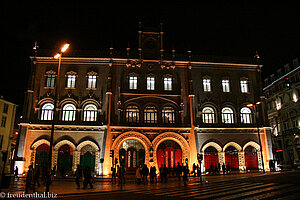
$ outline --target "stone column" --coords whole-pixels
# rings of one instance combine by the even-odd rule
[[[95,154],[95,171],[97,175],[100,175],[99,167],[100,159],[100,151],[96,151]]]
[[[238,153],[239,165],[239,169],[243,171],[246,170],[245,161],[245,155],[244,151],[239,151]]]
[[[57,169],[57,164],[58,154],[58,150],[53,150],[52,157],[52,164],[51,168],[52,170],[55,165],[56,167],[56,171]]]
[[[263,167],[262,165],[263,163],[261,155],[261,151],[257,151],[258,167],[260,171],[261,169],[262,171]]]
[[[32,149],[31,151],[30,164],[31,165],[33,165],[34,167],[35,163],[36,149]]]
[[[79,165],[80,163],[80,151],[75,150],[73,154],[73,165],[72,170],[76,171],[78,163]]]
[[[222,164],[224,163],[225,165],[225,152],[218,152],[218,161],[219,161],[221,168],[220,166],[220,171],[222,171]]]

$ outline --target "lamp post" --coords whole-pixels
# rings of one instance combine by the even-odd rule
[[[54,136],[55,124],[57,115],[56,110],[57,105],[58,93],[59,80],[61,63],[62,55],[69,47],[71,45],[67,43],[63,45],[60,51],[60,52],[55,55],[54,54],[54,59],[58,59],[58,65],[56,82],[55,86],[54,97],[54,104],[53,111],[51,128],[50,141],[50,147],[48,161],[49,164],[48,169],[48,176],[46,182],[46,192],[49,192],[49,188],[51,183],[51,174],[52,160],[53,144]]]
[[[260,102],[256,102],[255,104],[248,104],[247,107],[253,107],[255,115],[256,122],[257,128],[258,142],[259,140],[260,150],[262,162],[263,173],[265,173],[264,162],[263,154],[262,150],[262,146],[261,141],[260,134],[258,121],[258,117],[257,106],[263,102],[258,101]]]

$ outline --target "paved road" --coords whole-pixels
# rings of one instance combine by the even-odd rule
[[[286,173],[283,173],[254,176],[241,176],[218,181],[217,179],[209,181],[204,181],[203,183],[191,182],[186,186],[183,186],[182,182],[175,182],[161,185],[159,184],[151,185],[144,187],[125,187],[123,191],[118,190],[72,195],[73,194],[65,195],[59,195],[60,198],[65,199],[120,199],[124,200],[147,199],[155,200],[170,199],[174,200],[175,199],[300,199],[300,172],[290,172]]]

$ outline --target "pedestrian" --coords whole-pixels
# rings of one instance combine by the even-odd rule
[[[193,163],[193,169],[192,174],[193,172],[195,178],[196,175],[196,165],[197,164]]]
[[[84,185],[83,189],[85,189],[89,183],[91,189],[93,189],[93,186],[91,181],[92,177],[91,174],[91,170],[89,166],[86,166],[84,169],[83,174],[84,176],[83,187]]]
[[[157,184],[156,171],[156,167],[154,166],[153,165],[150,169],[150,183],[154,183],[154,179],[155,180]]]
[[[38,166],[37,165],[34,171],[34,184],[37,184],[38,189],[40,186],[39,180],[40,174],[40,167]]]
[[[18,168],[17,165],[14,171],[14,178],[17,178],[19,182],[19,178],[18,173],[19,175],[18,170]]]
[[[188,175],[189,169],[188,171],[188,166],[184,166],[183,169],[183,182],[185,186],[187,185]]]
[[[222,169],[223,175],[225,175],[226,167],[225,168],[225,163],[222,164]]]
[[[168,177],[169,171],[165,164],[164,163],[163,172],[163,176],[164,182],[168,182]]]
[[[137,167],[136,172],[136,183],[139,184],[141,183],[141,171],[140,167]]]
[[[125,171],[122,165],[120,167],[118,164],[118,176],[119,186],[121,183],[125,184]]]
[[[112,177],[111,182],[112,184],[116,184],[116,168],[114,167],[110,168],[112,169]]]
[[[148,182],[147,177],[149,173],[149,169],[145,163],[142,169],[142,182],[145,184],[149,183]]]
[[[77,168],[75,172],[75,180],[77,187],[77,189],[80,189],[80,181],[82,178],[82,169],[80,165],[78,163]]]
[[[226,170],[227,170],[227,174],[231,173],[230,172],[230,165],[231,164],[227,163]]]
[[[182,168],[181,164],[180,163],[179,161],[177,164],[176,171],[179,182],[181,180]]]
[[[220,163],[218,163],[218,171],[219,175],[220,173],[221,168]]]
[[[26,179],[25,192],[26,193],[28,193],[29,188],[30,189],[34,190],[32,191],[35,192],[34,183],[34,175],[33,166],[31,165],[30,164],[29,169],[27,173]]]
[[[197,176],[200,177],[201,173],[201,171],[198,163],[196,167],[197,167]]]
[[[163,172],[163,168],[164,168],[162,163],[160,169],[159,167],[160,175],[161,183],[163,183],[164,179]]]

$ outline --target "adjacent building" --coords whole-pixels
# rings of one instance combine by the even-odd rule
[[[270,130],[265,124],[261,106],[253,107],[246,106],[260,101],[261,90],[259,66],[256,59],[198,56],[189,51],[181,55],[172,50],[168,54],[164,49],[164,34],[162,30],[146,31],[140,27],[138,33],[138,50],[127,49],[122,52],[117,52],[112,48],[107,52],[76,51],[71,49],[62,59],[60,74],[60,84],[56,85],[58,63],[49,52],[37,51],[31,58],[32,64],[29,85],[26,95],[23,120],[19,134],[18,164],[23,171],[31,164],[45,167],[49,165],[48,161],[51,124],[53,117],[54,89],[58,86],[58,95],[57,112],[59,117],[55,124],[54,144],[52,158],[52,167],[71,172],[75,170],[78,164],[84,166],[88,165],[98,174],[109,174],[116,157],[129,173],[142,165],[155,165],[157,170],[161,165],[165,165],[171,170],[179,163],[198,164],[197,154],[203,154],[202,169],[209,170],[212,165],[229,164],[233,170],[250,170],[269,169],[268,162],[272,157]],[[113,149],[113,159],[110,157]]]
[[[294,59],[292,63],[288,63],[282,68],[277,69],[276,73],[272,74],[267,78],[264,81],[265,86],[263,90],[267,98],[266,103],[268,118],[272,130],[273,144],[273,150],[276,160],[284,167],[290,168],[294,165],[299,165],[300,145],[300,106],[299,102],[300,86],[300,68],[298,59]]]

